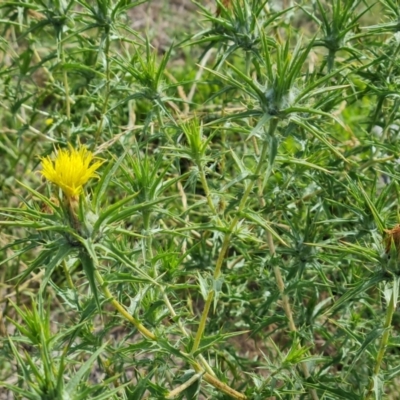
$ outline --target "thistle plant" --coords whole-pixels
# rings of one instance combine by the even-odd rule
[[[172,24],[177,2],[69,1],[30,1],[1,3],[0,82],[0,153],[3,161],[0,168],[0,333],[0,392],[18,399],[297,399],[398,399],[397,324],[399,253],[398,139],[399,131],[397,66],[398,54],[398,10],[394,1],[274,2],[251,0],[219,1],[185,7],[185,29]],[[158,3],[161,23],[140,28],[143,16]],[[175,33],[166,46],[158,46],[166,22]]]

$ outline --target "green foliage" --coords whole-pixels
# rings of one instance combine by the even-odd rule
[[[17,399],[280,399],[399,399],[397,316],[400,256],[399,197],[399,73],[400,51],[399,3],[392,0],[274,2],[262,0],[217,0],[214,5],[194,2],[181,18],[190,21],[190,33],[176,27],[176,36],[161,47],[151,33],[165,34],[160,24],[140,29],[140,14],[154,9],[156,2],[116,0],[26,1],[5,1],[0,4],[0,120],[0,256],[1,299],[0,386]],[[87,183],[80,198],[69,197],[41,176],[40,158],[69,146],[83,145],[103,161],[98,178]],[[161,17],[172,26],[165,11],[177,2],[165,2]]]

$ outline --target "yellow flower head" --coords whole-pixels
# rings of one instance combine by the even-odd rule
[[[91,166],[90,164],[95,158],[92,152],[88,151],[86,147],[81,146],[78,150],[69,145],[69,149],[58,149],[54,162],[49,156],[41,158],[42,164],[42,175],[49,181],[59,186],[67,197],[72,198],[77,198],[82,191],[83,186],[87,183],[89,179],[99,177],[95,172],[101,165],[104,161],[95,161]]]

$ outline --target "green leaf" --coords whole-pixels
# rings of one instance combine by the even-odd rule
[[[141,400],[143,397],[147,389],[148,384],[147,386],[149,380],[153,374],[154,373],[151,373],[145,377],[140,379],[136,384],[133,391],[131,392],[127,391],[127,400]]]
[[[352,302],[356,300],[358,295],[365,292],[372,287],[376,287],[378,284],[386,279],[384,275],[380,272],[375,274],[371,278],[362,281],[357,284],[352,288],[346,291],[346,293],[337,300],[333,306],[327,311],[327,314],[331,315],[336,312],[343,307],[348,306]]]
[[[65,391],[73,398],[82,379],[88,371],[92,368],[93,364],[97,358],[104,350],[107,347],[108,343],[104,343],[101,347],[97,349],[83,365],[79,369],[68,382],[65,387]]]
[[[102,311],[99,299],[95,276],[97,264],[96,266],[95,261],[97,257],[91,241],[85,239],[84,243],[86,250],[79,253],[79,258],[82,264],[85,274],[87,278],[97,306],[99,312],[101,313]]]
[[[242,215],[249,220],[252,221],[260,226],[264,229],[269,232],[283,245],[287,247],[289,247],[287,243],[279,236],[261,216],[256,213],[252,211],[245,211],[247,212],[242,212]]]
[[[309,383],[308,381],[304,381],[303,384],[306,388],[310,388],[325,392],[335,396],[335,398],[347,400],[363,400],[363,397],[360,396],[348,391],[344,390],[340,388],[329,386],[322,383],[317,384]]]
[[[299,117],[292,114],[290,118],[292,121],[309,132],[328,147],[333,153],[347,163],[349,163],[349,161],[338,151],[336,147],[331,144],[325,136],[325,132],[321,132],[319,131],[309,123]]]
[[[385,330],[384,328],[376,328],[366,336],[361,346],[355,355],[351,365],[349,371],[354,368],[359,358],[362,354],[368,347],[370,344],[375,342],[377,338],[378,338],[382,335]]]
[[[187,400],[197,400],[200,393],[202,379],[201,381],[201,374],[196,374],[195,370],[187,370],[181,378],[179,379],[182,384],[186,383],[191,379],[195,381],[189,385],[183,392]]]
[[[209,286],[206,279],[204,279],[198,272],[197,276],[200,288],[200,291],[203,298],[205,300],[207,299],[209,290]]]
[[[93,198],[93,202],[95,207],[96,213],[99,213],[100,209],[100,201],[104,196],[109,185],[112,179],[115,178],[115,175],[125,157],[126,152],[119,157],[115,163],[110,162],[102,173],[100,179],[96,185],[94,194]]]
[[[51,276],[55,268],[60,265],[61,262],[66,259],[69,254],[75,250],[68,244],[61,244],[63,245],[59,246],[56,254],[46,266],[45,264],[45,274],[41,284],[41,292],[43,292],[44,291]]]
[[[193,356],[196,357],[200,354],[201,354],[218,343],[225,342],[229,338],[239,336],[247,333],[250,331],[236,331],[238,332],[225,333],[221,333],[216,335],[210,336],[205,336],[202,338],[197,351],[193,353]]]
[[[375,222],[381,233],[385,231],[385,226],[383,221],[379,213],[374,204],[369,197],[363,188],[360,182],[359,182],[358,186],[361,194],[364,196],[364,199],[370,210],[374,218]]]
[[[33,400],[42,400],[42,397],[38,394],[36,394],[30,391],[23,389],[18,386],[10,384],[6,382],[1,382],[0,380],[0,385],[11,392],[18,394],[24,399]]]

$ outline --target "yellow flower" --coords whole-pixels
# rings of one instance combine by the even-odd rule
[[[82,191],[84,185],[92,178],[97,178],[98,176],[95,172],[101,165],[104,161],[95,161],[91,166],[90,164],[95,158],[92,152],[88,151],[86,147],[81,146],[78,150],[69,145],[69,149],[58,149],[54,162],[49,156],[41,158],[42,166],[42,175],[49,181],[59,186],[67,197],[72,198],[77,198]]]

